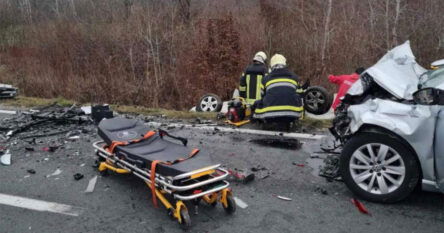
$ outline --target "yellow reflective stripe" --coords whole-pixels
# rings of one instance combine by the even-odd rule
[[[239,91],[246,91],[246,86],[239,86]]]
[[[262,78],[263,78],[262,75],[257,75],[256,91],[256,100],[262,99],[261,98],[261,94]]]
[[[196,174],[191,175],[190,177],[191,179],[195,179],[201,177],[205,175],[207,175],[211,174],[215,172],[215,169],[211,169],[211,170],[204,171]]]
[[[298,86],[298,83],[294,80],[285,78],[281,78],[279,79],[275,79],[270,81],[266,83],[265,87],[267,87],[272,84],[274,83],[283,82],[288,82],[293,84],[297,86]]]
[[[269,107],[268,107],[260,109],[256,109],[255,112],[256,113],[260,114],[261,113],[269,112],[270,111],[296,111],[298,112],[303,111],[303,107],[287,106],[271,106]]]
[[[252,104],[250,105],[255,104],[253,103],[257,100],[253,99],[246,99],[247,104]]]
[[[295,91],[298,93],[304,93],[304,89],[300,88],[299,88]]]
[[[249,87],[250,85],[250,77],[249,73],[246,77],[246,86]],[[247,88],[246,98],[249,99],[250,97],[249,89],[251,88]]]

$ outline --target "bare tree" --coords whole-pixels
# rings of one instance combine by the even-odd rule
[[[321,53],[321,66],[323,70],[323,72],[326,68],[325,65],[327,49],[330,35],[330,25],[332,6],[332,0],[328,0],[327,10],[325,18],[324,27],[324,32],[322,44]]]
[[[395,15],[395,17],[392,29],[392,38],[393,40],[392,45],[397,45],[399,43],[398,38],[398,33],[397,28],[398,30],[398,23],[401,12],[401,0],[396,0]]]
[[[187,23],[190,21],[191,13],[191,0],[179,0],[180,10],[179,9],[180,15],[181,17],[184,22]]]

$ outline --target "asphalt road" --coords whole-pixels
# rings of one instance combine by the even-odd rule
[[[329,182],[313,174],[313,167],[321,162],[309,158],[311,153],[318,150],[319,141],[305,141],[301,149],[274,148],[258,145],[250,141],[261,137],[238,134],[224,134],[193,129],[172,129],[171,132],[189,138],[190,145],[209,151],[213,160],[231,168],[251,168],[259,165],[267,168],[271,174],[266,179],[258,179],[248,184],[232,182],[234,195],[247,203],[248,207],[244,209],[238,207],[236,213],[231,216],[226,215],[220,205],[214,208],[201,204],[198,215],[191,215],[193,226],[190,232],[382,232],[442,232],[444,228],[444,198],[442,194],[429,193],[418,191],[404,201],[396,204],[386,205],[363,202],[372,215],[362,215],[350,201],[352,195],[341,182]],[[169,219],[164,208],[153,208],[150,191],[143,182],[134,176],[112,174],[106,177],[99,176],[93,193],[84,193],[90,179],[99,174],[93,166],[95,158],[91,143],[98,139],[92,127],[92,133],[82,134],[79,140],[67,143],[55,152],[44,152],[42,148],[62,138],[52,137],[43,139],[34,146],[20,140],[10,147],[13,160],[12,166],[0,166],[0,194],[7,194],[70,205],[82,210],[78,216],[70,216],[56,213],[42,212],[0,204],[0,232],[64,232],[183,232],[175,221]],[[85,177],[78,181],[73,180],[74,173],[82,173]],[[275,195],[290,197],[292,201],[286,201],[276,198]],[[58,169],[62,171],[59,175],[46,177]],[[25,146],[33,147],[35,152],[25,151]],[[27,169],[34,169],[36,174],[28,174]],[[319,188],[326,190],[327,194],[319,192]],[[306,165],[296,167],[293,162]]]

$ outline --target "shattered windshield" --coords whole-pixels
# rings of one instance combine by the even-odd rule
[[[444,68],[440,68],[440,69],[428,71],[425,75],[427,77],[422,78],[421,86],[421,88],[434,87],[436,87],[444,83]]]

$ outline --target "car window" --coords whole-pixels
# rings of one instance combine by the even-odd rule
[[[439,68],[441,69],[429,71],[427,75],[427,77],[422,84],[423,89],[424,88],[429,87],[436,87],[439,85],[444,83],[444,68]]]

